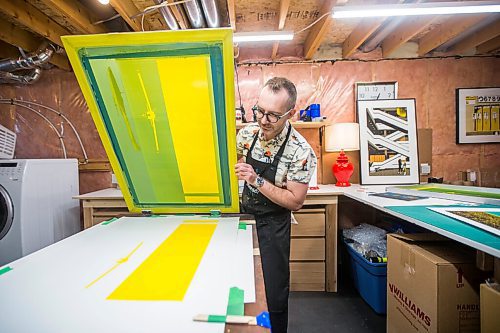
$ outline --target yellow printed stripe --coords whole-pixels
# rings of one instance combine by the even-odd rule
[[[115,290],[106,299],[115,300],[141,300],[152,301],[156,300],[171,301],[182,301],[208,245],[217,226],[217,224],[182,224]]]
[[[108,274],[118,267],[119,265],[124,263],[127,262],[131,255],[133,255],[133,253],[137,251],[137,249],[144,243],[142,242],[141,242],[125,257],[118,260],[116,264],[90,283],[86,286],[85,287],[85,288],[89,288],[90,287]]]
[[[220,194],[219,184],[220,172],[216,159],[217,155],[216,138],[217,132],[215,128],[214,109],[211,80],[210,57],[205,54],[193,57],[168,57],[157,61],[158,73],[161,78],[161,86],[178,163],[178,167],[184,193],[210,194]],[[195,199],[189,199],[189,203],[202,202]],[[217,197],[217,201],[208,201],[220,203],[221,198]]]

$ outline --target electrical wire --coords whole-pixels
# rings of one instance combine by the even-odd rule
[[[92,23],[92,25],[96,25],[110,21],[119,17],[120,17],[120,14],[117,14],[107,19],[102,20],[95,22]]]
[[[133,19],[139,17],[137,16],[141,16],[141,30],[144,31],[144,19],[146,14],[149,14],[153,12],[157,9],[162,7],[166,7],[180,4],[192,1],[195,1],[193,0],[185,0],[172,3],[170,3],[166,0],[165,1],[157,5],[155,5],[147,7],[142,11],[130,17],[130,19]]]
[[[0,104],[7,104],[19,106],[27,109],[33,112],[39,116],[43,119],[48,123],[50,128],[55,132],[58,137],[60,141],[63,152],[63,156],[66,160],[67,154],[66,149],[62,135],[57,129],[51,121],[45,116],[37,110],[29,106],[25,105],[24,105],[13,100],[8,100],[8,102],[4,102],[3,98],[1,101],[0,99]]]
[[[55,113],[65,120],[66,123],[70,126],[78,141],[84,156],[84,164],[88,163],[88,156],[85,149],[82,141],[80,136],[72,122],[62,113],[52,108],[39,103],[34,102],[30,101],[13,99],[1,99],[0,97],[0,104],[11,104],[11,100],[12,101],[16,103],[24,103],[30,105],[34,105],[38,107],[42,108]],[[63,136],[64,131],[62,128],[60,135]]]
[[[321,16],[310,24],[304,28],[296,32],[294,32],[294,35],[298,34],[310,28],[318,22],[323,18],[326,16],[331,15],[333,14],[330,12],[326,12]]]
[[[239,103],[241,109],[242,107],[242,100],[240,91],[239,82],[239,77],[236,62],[234,66],[235,67],[235,71],[237,87],[238,94],[239,98]]]
[[[84,156],[85,163],[87,163],[88,159],[88,157],[82,141],[80,136],[72,122],[62,113],[50,107],[34,102],[22,100],[15,100],[14,98],[15,101],[38,106],[54,113],[55,113],[64,119],[68,124],[71,128],[80,145],[82,152]]]

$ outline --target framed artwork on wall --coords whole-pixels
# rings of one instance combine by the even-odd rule
[[[456,144],[471,143],[500,143],[500,87],[491,87],[489,88],[460,88],[456,89]]]
[[[365,100],[397,99],[398,90],[398,85],[396,81],[392,81],[388,82],[355,82],[355,93],[356,101]]]
[[[360,160],[361,184],[415,184],[419,182],[417,133],[415,103],[415,99],[397,99],[393,100],[370,100],[357,102],[358,118],[360,126]]]

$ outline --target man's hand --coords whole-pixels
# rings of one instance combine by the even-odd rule
[[[253,168],[250,164],[244,163],[237,163],[235,166],[235,172],[239,180],[244,180],[251,185],[255,185],[256,179],[258,175],[255,172]]]

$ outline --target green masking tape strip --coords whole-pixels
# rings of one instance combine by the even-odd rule
[[[212,322],[225,323],[226,319],[226,316],[222,315],[210,315],[209,314],[207,322]]]
[[[1,275],[8,272],[12,270],[12,268],[8,266],[5,267],[1,269],[0,270],[0,275]]]
[[[119,218],[115,217],[102,223],[100,224],[104,225],[107,225],[117,220]]]
[[[227,310],[227,315],[232,315],[243,316],[244,314],[244,290],[236,287],[232,287],[230,290],[228,305]]]
[[[148,217],[154,218],[167,217],[168,217],[168,215],[152,215]]]
[[[221,215],[221,214],[220,210],[210,210],[210,216],[213,217],[220,217]]]
[[[239,224],[238,229],[245,230],[246,230],[246,223],[244,222],[239,222]]]

